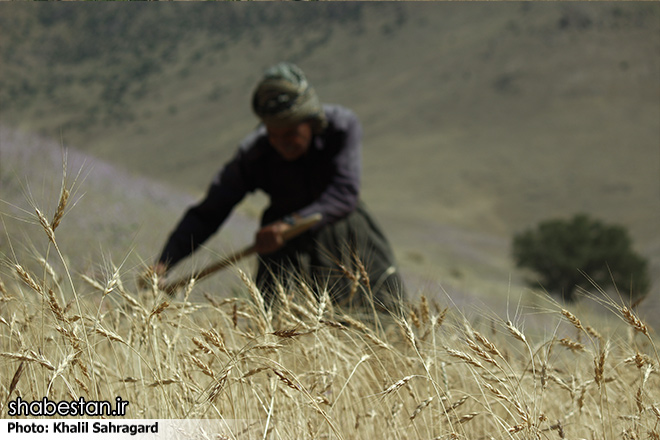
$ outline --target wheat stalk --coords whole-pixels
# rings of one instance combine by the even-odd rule
[[[483,345],[485,349],[492,355],[497,356],[503,359],[502,355],[495,345],[483,335],[474,329],[473,334],[476,340]]]
[[[43,257],[39,257],[38,261],[42,266],[51,278],[53,280],[57,283],[59,283],[59,278],[51,264],[44,258]]]
[[[158,380],[149,384],[148,387],[152,388],[162,386],[180,383],[181,381],[180,379],[172,378],[168,379]]]
[[[320,323],[326,326],[337,329],[342,330],[346,330],[346,326],[343,324],[339,322],[331,320],[321,320]]]
[[[225,348],[224,337],[214,329],[208,330],[202,330],[201,333],[205,340],[210,344],[218,348]]]
[[[567,338],[563,338],[559,340],[560,344],[568,348],[573,351],[583,351],[585,348],[584,344],[582,344],[578,342],[573,341]]]
[[[275,291],[280,302],[284,308],[286,312],[290,312],[289,304],[291,299],[287,296],[283,286],[281,282],[280,281],[276,279],[275,282]]]
[[[52,384],[56,378],[62,374],[65,370],[73,361],[77,357],[79,353],[71,352],[58,364],[58,366],[54,372],[47,389],[51,390],[50,389]]]
[[[398,390],[405,385],[412,379],[417,376],[413,375],[411,375],[403,378],[394,383],[387,388],[383,391],[380,394],[384,396],[388,395]]]
[[[316,322],[318,323],[323,319],[323,315],[324,315],[330,303],[330,298],[327,289],[323,289],[323,291],[321,295],[319,300],[318,309],[316,317]]]
[[[252,350],[270,351],[275,352],[282,347],[283,347],[283,345],[278,343],[272,342],[262,342],[264,343],[257,344],[251,347]]]
[[[651,409],[653,413],[656,417],[659,423],[660,421],[660,410],[656,405],[652,405],[651,408]]]
[[[39,220],[39,222],[46,233],[47,236],[49,240],[50,241],[54,244],[56,244],[56,242],[53,227],[52,229],[51,225],[43,214],[39,209],[35,207],[35,211]]]
[[[112,341],[114,341],[122,343],[128,346],[129,345],[122,337],[117,334],[100,326],[100,324],[97,324],[94,329],[94,331],[98,334],[103,336]]]
[[[383,341],[372,333],[370,332],[364,334],[365,338],[366,338],[377,346],[386,350],[393,351],[394,349],[391,345]]]
[[[479,368],[484,369],[484,366],[478,361],[468,354],[445,346],[444,348],[450,356],[460,359],[471,365]]]
[[[10,359],[23,361],[34,362],[39,364],[51,371],[55,371],[56,369],[51,362],[47,360],[44,356],[36,354],[34,351],[30,351],[30,354],[9,353],[5,352],[0,352],[0,356]]]
[[[59,304],[55,297],[54,292],[50,289],[48,289],[48,293],[47,298],[49,306],[53,312],[57,319],[64,323],[69,323],[69,319],[66,317],[65,312]]]
[[[298,330],[297,326],[296,328],[284,330],[278,330],[271,333],[272,334],[281,338],[286,339],[294,338],[298,336],[304,335],[312,333],[312,331],[308,331],[302,332],[298,331]]]
[[[153,308],[147,319],[147,322],[151,321],[152,318],[161,314],[165,309],[169,307],[170,303],[168,301],[164,301],[159,304]]]
[[[15,270],[23,282],[39,294],[43,295],[43,290],[41,286],[37,284],[28,272],[19,264],[15,264],[14,267]]]
[[[569,311],[565,309],[561,309],[561,314],[579,330],[584,330],[584,328],[581,323],[581,322],[574,314]]]
[[[349,315],[345,314],[341,317],[348,325],[357,329],[365,333],[370,333],[371,331],[365,324]]]
[[[271,369],[268,367],[259,367],[257,368],[251,369],[251,370],[244,374],[241,378],[244,379],[254,375],[263,371]]]
[[[459,418],[457,422],[460,424],[464,424],[469,422],[473,420],[479,413],[477,412],[473,412],[466,414]]]
[[[60,197],[57,208],[50,226],[53,231],[59,226],[64,215],[64,213],[70,194],[69,190],[63,185]]]
[[[248,290],[253,301],[258,307],[259,310],[263,313],[265,310],[265,304],[263,298],[254,282],[249,278],[245,272],[240,269],[237,269],[240,277],[243,282],[248,288]]]
[[[76,377],[74,377],[75,382],[80,386],[83,390],[84,391],[89,394],[89,389],[86,384]]]
[[[25,367],[25,361],[21,361],[11,380],[7,393],[7,399],[5,405],[10,399],[12,394],[16,388],[23,374]]]
[[[145,308],[134,298],[127,292],[125,291],[121,285],[120,284],[119,292],[122,297],[131,306],[136,309],[144,316],[146,316],[147,312]]]
[[[356,256],[355,258],[358,269],[360,273],[360,277],[363,281],[366,288],[367,292],[371,292],[371,285],[369,276],[365,266],[362,261],[361,259]]]
[[[600,351],[598,356],[594,358],[594,379],[599,388],[600,388],[602,381],[603,383],[603,378],[606,355],[606,350],[604,349]]]
[[[409,312],[409,316],[410,320],[415,327],[419,330],[420,329],[422,325],[420,320],[415,310],[411,309]]]
[[[653,362],[650,357],[644,354],[637,352],[636,355],[631,357],[624,360],[625,363],[634,363],[638,369],[641,369],[644,365],[648,364],[653,365]]]
[[[119,273],[117,269],[113,272],[113,273],[112,277],[107,282],[102,294],[104,297],[113,291],[120,283]]]
[[[525,335],[519,330],[515,327],[511,321],[506,321],[506,326],[512,336],[516,339],[526,344],[527,344],[527,341]]]
[[[99,282],[84,274],[83,275],[82,273],[81,278],[93,287],[100,291],[104,291],[105,287],[100,284]]]
[[[193,355],[189,355],[194,364],[199,367],[202,372],[206,375],[212,378],[216,378],[211,368],[205,363],[195,356]]]
[[[203,352],[207,354],[212,354],[213,352],[212,348],[197,337],[192,337],[192,342]]]
[[[655,370],[653,366],[649,364],[649,365],[646,366],[643,377],[642,384],[641,386],[644,387],[646,384],[649,378],[651,373],[655,372]]]
[[[467,344],[475,353],[478,356],[488,363],[489,363],[499,368],[499,365],[491,355],[480,347],[471,339],[467,338],[466,341]]]
[[[637,391],[636,395],[635,396],[635,401],[638,411],[639,415],[640,414],[644,411],[643,400],[643,390],[641,386],[640,386]]]
[[[433,329],[441,327],[445,320],[450,307],[446,307],[442,310],[438,311],[438,314],[433,316],[431,319],[431,322]]]
[[[602,343],[604,339],[603,337],[597,330],[590,326],[585,326],[585,330],[588,334],[596,339]]]
[[[298,385],[294,383],[292,379],[288,378],[284,373],[277,370],[278,369],[271,368],[271,370],[279,379],[282,382],[288,387],[296,391],[303,391],[303,389]]]
[[[300,305],[296,303],[292,302],[289,303],[290,310],[292,310],[298,313],[308,319],[312,321],[316,321],[316,316],[308,310]]]
[[[511,403],[511,399],[503,393],[498,389],[487,383],[484,383],[483,386],[487,389],[493,394],[500,399]]]
[[[430,323],[430,313],[428,301],[425,295],[421,295],[420,302],[420,317],[423,323],[426,324]]]
[[[509,433],[513,434],[517,433],[521,431],[525,428],[526,425],[522,424],[518,424],[511,427],[507,430]]]
[[[630,325],[637,331],[641,333],[650,338],[650,335],[647,327],[628,307],[624,306],[619,309],[625,321]]]
[[[76,350],[80,350],[80,349],[82,345],[82,341],[76,334],[71,331],[64,328],[56,324],[55,328],[58,332],[68,339],[71,344]]]
[[[410,417],[410,421],[414,421],[414,420],[425,408],[429,406],[429,405],[434,399],[433,395],[420,403],[413,412]]]
[[[408,321],[404,318],[399,320],[399,325],[403,328],[405,337],[407,341],[414,350],[419,351],[418,348],[415,336],[413,329]],[[419,326],[419,320],[417,324]]]

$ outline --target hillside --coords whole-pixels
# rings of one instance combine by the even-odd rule
[[[60,273],[63,269],[45,235],[36,215],[37,208],[50,220],[57,208],[63,178],[70,193],[65,215],[56,231],[57,243],[64,254],[75,278],[82,274],[102,279],[119,266],[129,281],[156,258],[172,225],[179,217],[183,208],[195,201],[190,195],[144,177],[130,175],[126,170],[50,139],[22,133],[0,125],[0,261],[0,281],[13,279],[13,264],[19,263],[25,267],[40,267],[39,259],[46,259]],[[228,220],[228,227],[233,234],[222,234],[210,241],[205,252],[194,262],[189,262],[178,269],[178,274],[189,273],[194,265],[207,264],[211,258],[215,260],[242,246],[251,239],[256,222],[237,213]]]
[[[364,125],[364,198],[390,234],[404,267],[426,279],[441,281],[456,290],[507,295],[510,274],[509,241],[512,233],[547,217],[566,217],[580,210],[630,227],[639,252],[652,259],[657,294],[660,269],[660,57],[660,6],[656,3],[343,3],[214,4],[100,5],[93,10],[74,5],[2,4],[0,10],[2,74],[0,88],[1,124],[54,137],[88,153],[199,196],[218,167],[230,157],[237,143],[256,123],[247,105],[253,86],[263,68],[284,58],[302,66],[323,100],[355,108]],[[255,212],[257,207],[245,205],[244,212]]]

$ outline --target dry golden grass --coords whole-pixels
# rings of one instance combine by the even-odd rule
[[[129,402],[127,418],[240,420],[243,424],[228,424],[218,438],[325,439],[446,439],[659,438],[660,382],[657,372],[659,362],[653,333],[629,306],[610,304],[630,331],[605,336],[570,311],[558,306],[551,314],[556,321],[555,332],[541,336],[525,332],[523,322],[482,316],[478,323],[468,321],[460,311],[440,305],[424,296],[394,316],[338,310],[324,290],[302,284],[289,292],[280,287],[274,310],[266,310],[257,287],[246,274],[239,272],[246,291],[238,298],[217,298],[211,290],[202,293],[207,300],[198,304],[189,299],[197,288],[193,281],[173,300],[153,286],[142,291],[125,281],[134,275],[112,267],[103,280],[57,273],[41,255],[43,275],[29,269],[33,262],[7,262],[15,279],[4,278],[0,292],[0,402],[3,417],[7,417],[7,404],[19,396],[24,400],[113,400],[117,395]],[[57,246],[54,225],[36,208],[37,219],[66,269],[65,259]],[[370,288],[361,275],[355,288],[362,293]],[[57,209],[64,212],[66,198]]]

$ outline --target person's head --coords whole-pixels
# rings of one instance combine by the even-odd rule
[[[268,132],[270,142],[279,154],[287,160],[294,160],[304,155],[309,147],[313,135],[319,133],[325,128],[326,122],[322,107],[314,90],[309,84],[302,70],[293,64],[283,62],[267,69],[263,77],[257,85],[253,94],[252,103],[252,109],[265,125]]]
[[[287,161],[292,161],[304,156],[310,147],[313,135],[313,131],[312,124],[307,121],[295,123],[288,125],[266,125],[268,135],[268,139],[273,148]]]

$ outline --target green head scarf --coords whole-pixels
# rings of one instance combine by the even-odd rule
[[[306,121],[311,122],[314,133],[319,133],[326,127],[326,120],[319,100],[314,90],[309,84],[302,70],[294,64],[282,62],[266,70],[263,77],[257,85],[253,94],[252,103],[252,108],[255,114],[261,119],[264,124],[282,126],[296,124]]]

